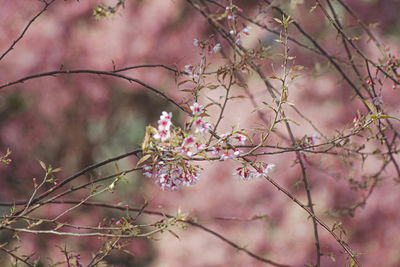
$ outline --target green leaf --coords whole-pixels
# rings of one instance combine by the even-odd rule
[[[400,121],[400,119],[389,115],[379,115],[378,118],[387,118],[394,119]]]

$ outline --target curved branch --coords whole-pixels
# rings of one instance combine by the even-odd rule
[[[186,113],[190,113],[179,105],[176,101],[169,97],[163,92],[143,82],[138,79],[117,73],[126,70],[136,68],[134,67],[129,67],[120,70],[112,71],[90,70],[78,69],[80,70],[62,70],[46,72],[32,75],[24,77],[12,82],[9,82],[0,86],[0,90],[1,89],[30,80],[39,78],[44,77],[59,75],[78,74],[93,74],[111,76],[123,79],[132,82],[139,84],[148,89],[161,96],[168,101],[172,103],[177,107]]]

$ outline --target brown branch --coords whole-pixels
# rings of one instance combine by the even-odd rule
[[[326,224],[315,215],[313,211],[310,210],[286,190],[277,184],[274,180],[269,177],[265,178],[278,189],[290,198],[297,204],[305,210],[313,219],[313,221],[318,223],[330,233],[343,248],[354,261],[356,264],[360,265],[360,264],[354,254],[345,242],[338,237]],[[233,43],[229,36],[223,28],[203,10],[204,9],[192,0],[187,0],[187,2],[193,6],[197,10],[205,17],[212,27],[216,28],[219,32],[228,42],[234,49],[236,46],[231,44]],[[319,50],[327,56],[338,69],[360,96],[362,99],[363,97],[357,88],[353,84],[349,78],[345,75],[343,71],[331,57],[317,44],[315,40],[305,33],[301,27],[295,22],[294,23],[305,35],[309,37]],[[276,98],[272,90],[272,87],[266,78],[265,79],[258,67],[254,63],[250,65],[260,76],[262,78],[270,92],[273,97]],[[316,244],[318,253],[320,254],[319,249],[318,234],[314,223],[314,233],[316,233]],[[282,10],[278,8],[273,6],[273,8],[278,9],[280,13],[288,17]],[[305,173],[304,165],[301,164],[302,168],[303,178]],[[291,133],[290,127],[285,119],[287,125],[289,134]],[[306,180],[304,183],[307,191],[308,185]],[[269,4],[272,4],[267,0],[263,0]],[[309,196],[311,195],[307,194],[309,202],[310,200]],[[313,209],[311,201],[310,209]],[[321,255],[318,255],[318,260]],[[247,161],[250,162],[250,161],[243,158]],[[366,108],[368,108],[366,104]]]
[[[295,26],[302,35],[312,42],[315,47],[321,52],[323,56],[327,58],[329,61],[336,69],[341,75],[346,82],[352,87],[355,92],[361,99],[365,99],[364,97],[359,90],[345,73],[342,69],[324,49],[319,45],[317,41],[313,38],[295,21],[292,24]],[[282,15],[286,17],[290,17],[283,10],[276,6],[271,6]],[[268,4],[273,4],[268,0],[263,0]],[[364,103],[365,108],[368,110],[368,106]]]
[[[34,267],[34,265],[30,263],[26,260],[23,259],[17,255],[1,246],[0,245],[0,250],[1,250],[6,253],[8,254],[17,260],[21,261],[22,262],[31,267]]]
[[[236,15],[251,23],[275,35],[279,36],[281,32],[273,30],[269,28],[264,24],[262,24],[248,17],[247,17],[241,13],[240,13]],[[321,52],[300,42],[294,38],[290,37],[288,39],[292,42],[299,46],[311,51],[317,54],[321,55]],[[217,2],[212,0],[206,0],[206,1],[215,5],[222,8],[226,8],[224,6]]]
[[[33,22],[43,13],[44,13],[51,4],[57,0],[52,0],[48,3],[44,1],[43,1],[45,4],[44,8],[30,20],[22,32],[19,36],[11,45],[0,57],[0,61],[6,56],[23,37]]]
[[[293,23],[298,30],[308,39],[313,42],[313,43],[317,49],[321,51],[324,55],[333,65],[346,81],[354,90],[358,96],[359,96],[367,110],[369,110],[368,105],[364,102],[366,101],[364,96],[362,95],[360,91],[353,83],[340,67],[326,51],[308,34],[307,34],[297,22],[293,22]],[[395,167],[399,177],[400,177],[400,168],[393,156],[392,153],[388,154],[391,154],[391,160],[393,163]],[[379,126],[379,130],[382,135],[386,145],[388,148],[389,152],[390,152],[390,149],[388,141],[380,127]],[[288,16],[283,10],[276,6],[272,7],[283,15],[287,17]],[[374,64],[372,61],[362,55],[362,57],[372,64]],[[267,3],[270,4],[272,3],[268,0],[263,1]],[[348,40],[350,44],[352,44],[351,40],[349,41],[347,37],[347,42]],[[355,48],[353,45],[353,48],[357,49],[359,48]],[[332,23],[336,26],[337,28],[336,24]],[[339,27],[337,29],[340,31]],[[400,83],[396,81],[398,84]],[[396,134],[397,136],[397,131]]]
[[[43,193],[42,194],[31,201],[31,205],[36,203],[44,198],[62,187],[66,184],[86,173],[90,171],[100,167],[107,164],[129,156],[133,155],[137,156],[141,151],[141,149],[137,149],[132,151],[131,151],[106,160],[100,162],[95,164],[93,164],[87,167],[73,175],[67,178],[57,185],[50,190],[47,191]],[[19,210],[15,215],[20,215],[23,210]]]
[[[361,84],[366,90],[366,91],[372,99],[372,97],[371,93],[368,89],[361,75],[356,66],[354,61],[353,56],[350,51],[346,41],[346,36],[343,34],[341,34],[341,39],[347,55],[347,57],[351,65],[353,70],[358,78]],[[328,5],[334,17],[335,23],[338,25],[336,26],[342,30],[343,30],[343,28],[338,18],[334,8],[330,1],[331,0],[327,0]]]
[[[377,64],[367,57],[365,55],[354,43],[351,38],[346,35],[343,31],[332,19],[329,15],[326,10],[322,5],[319,0],[315,0],[320,8],[328,20],[345,39],[354,49],[362,58],[370,63],[380,71],[387,77],[400,86],[400,82],[395,78],[391,75],[388,73]]]
[[[300,165],[303,179],[304,186],[306,191],[308,201],[308,205],[312,214],[315,216],[311,194],[306,173],[305,166],[301,158],[301,155],[299,151],[296,151],[296,155],[299,160]],[[320,265],[320,259],[321,255],[319,238],[317,225],[317,221],[312,217],[315,240],[317,259],[317,267],[321,266]],[[284,41],[285,49],[285,61],[283,65],[284,69],[284,77],[282,80],[282,88],[286,88],[285,82],[288,74],[286,70],[287,62],[287,54],[288,50],[287,43],[287,32],[285,32],[285,43]],[[271,125],[270,130],[273,128],[276,122],[278,113],[280,113],[283,118],[287,118],[284,112],[281,108],[282,98],[283,92],[282,92],[279,103],[276,103],[278,111]],[[284,121],[293,146],[297,144],[290,126],[286,120]],[[208,20],[212,26],[216,25],[215,21],[210,18],[202,9],[200,6],[194,7],[201,12]],[[250,63],[252,69],[256,71],[264,81],[266,81],[258,67],[254,63]],[[224,33],[226,32],[221,32],[220,27],[216,27],[218,32],[226,39],[231,39]],[[271,97],[274,99],[278,99],[274,92],[270,90]],[[267,88],[272,88],[272,86],[268,83],[266,83]],[[231,40],[228,40],[229,44],[235,43]],[[235,52],[236,48],[236,44],[232,47]],[[246,158],[244,158],[247,162]],[[267,132],[269,133],[272,131]],[[203,7],[205,9],[207,8]]]
[[[240,246],[218,233],[194,221],[194,219],[189,218],[187,219],[178,220],[184,223],[194,226],[203,230],[220,239],[229,245],[237,249],[246,253],[251,257],[259,261],[270,264],[274,266],[283,267],[291,267],[288,265],[280,264],[268,259],[262,257],[257,255],[243,247]],[[130,210],[128,211],[139,212],[146,214],[160,216],[170,218],[174,218],[176,217],[165,213],[156,211],[152,211],[141,208],[128,208],[117,205],[108,204],[104,203],[90,202],[86,202],[81,204],[82,205],[116,209],[123,211]],[[81,203],[78,201],[54,201],[50,204],[76,204]]]
[[[117,71],[111,71],[89,70],[59,70],[57,71],[53,71],[36,74],[24,77],[12,82],[9,82],[0,86],[0,90],[1,89],[20,83],[22,83],[28,80],[35,79],[43,77],[53,76],[63,74],[61,75],[78,74],[93,74],[111,76],[123,79],[128,81],[137,83],[148,89],[161,96],[168,101],[172,103],[177,107],[186,113],[188,113],[188,111],[178,104],[176,101],[169,97],[163,92],[143,82],[138,79],[117,73]],[[123,69],[118,71],[128,70],[128,68]]]
[[[342,5],[345,9],[357,22],[364,30],[370,38],[371,39],[373,40],[375,44],[378,48],[381,53],[384,57],[386,59],[387,59],[387,55],[386,54],[385,49],[380,43],[374,36],[368,28],[355,14],[342,0],[335,0],[338,2]]]
[[[186,75],[186,72],[180,71],[176,69],[172,68],[162,64],[143,64],[141,65],[131,66],[118,69],[111,71],[115,73],[131,70],[141,68],[157,68],[157,67],[166,69],[167,70],[171,71],[175,73],[185,73]]]

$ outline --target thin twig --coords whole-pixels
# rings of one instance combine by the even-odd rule
[[[46,4],[45,5],[42,10],[31,19],[26,26],[22,32],[19,36],[11,45],[0,57],[0,61],[8,54],[23,37],[31,25],[41,14],[45,12],[50,5],[56,1],[57,0],[51,0],[51,1],[47,3],[48,2],[42,1]]]
[[[49,195],[56,190],[62,187],[66,184],[86,173],[94,169],[98,168],[107,164],[127,157],[133,155],[137,156],[141,151],[141,149],[137,149],[132,151],[131,151],[106,160],[100,162],[95,164],[93,164],[87,167],[75,174],[67,178],[56,186],[52,188],[52,190],[47,191],[39,196],[32,200],[32,203],[36,203],[44,198]],[[17,212],[16,215],[18,215],[22,212]]]
[[[6,249],[2,246],[0,246],[0,250],[1,250],[6,253],[8,254],[17,260],[21,261],[22,262],[31,267],[34,267],[34,265],[23,259],[17,255]]]
[[[201,229],[220,239],[229,245],[237,249],[246,253],[253,258],[259,261],[270,264],[274,266],[283,267],[289,267],[289,265],[280,264],[268,259],[262,257],[257,255],[243,247],[238,245],[220,234],[198,223],[194,220],[189,218],[189,219],[180,220],[181,222],[186,223]],[[137,212],[141,212],[145,214],[160,216],[170,218],[174,218],[174,216],[162,212],[154,211],[150,211],[145,209],[139,208],[128,208],[117,205],[102,203],[86,202],[81,205],[94,206],[108,208],[117,209],[122,211],[127,210]],[[77,204],[79,201],[55,201],[51,204]]]

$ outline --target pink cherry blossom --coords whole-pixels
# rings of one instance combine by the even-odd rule
[[[225,153],[224,151],[220,157],[220,160],[223,161],[224,161],[230,158],[230,156],[228,152],[229,151],[225,151]]]
[[[192,109],[192,114],[194,115],[198,115],[203,113],[203,106],[198,104],[196,101],[192,106],[190,106],[191,111]]]
[[[258,173],[259,177],[267,177],[269,174],[273,172],[275,168],[275,164],[273,163],[267,163],[269,164],[265,164],[264,163],[263,168],[259,169]]]
[[[213,154],[219,156],[220,154],[221,149],[219,147],[213,146],[211,148]]]
[[[170,131],[166,130],[159,130],[157,134],[154,135],[154,138],[157,140],[161,140],[163,142],[169,139],[170,137]]]
[[[244,145],[244,141],[248,140],[247,139],[247,137],[241,134],[238,134],[235,138],[243,145]]]
[[[186,66],[185,64],[185,68],[186,72],[190,73],[188,74],[193,74],[194,68],[195,67],[191,64],[187,64]]]
[[[171,112],[167,113],[166,111],[163,111],[161,117],[160,115],[160,119],[164,119],[169,120],[172,118],[172,114]]]
[[[211,129],[210,124],[206,122],[201,118],[200,117],[196,119],[193,124],[195,129],[195,133],[199,133],[203,134],[204,133],[208,130]]]
[[[221,47],[220,43],[217,43],[213,48],[213,52],[216,53],[221,49]]]
[[[184,146],[190,146],[194,145],[195,141],[193,137],[193,136],[188,135],[190,136],[186,137],[183,143],[186,145]]]
[[[319,138],[321,137],[316,134],[312,134],[311,140],[311,144],[314,145],[316,144],[317,140],[321,139]]]
[[[241,32],[247,35],[249,35],[249,32],[251,28],[251,26],[247,26],[243,29],[242,30]]]
[[[169,131],[171,123],[171,121],[166,119],[160,119],[158,122],[158,128],[160,131],[165,130]]]

